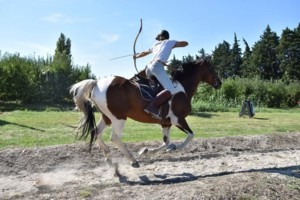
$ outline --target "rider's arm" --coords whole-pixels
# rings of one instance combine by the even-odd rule
[[[138,58],[146,56],[150,54],[151,53],[153,53],[151,51],[147,50],[148,51],[144,51],[135,55],[133,55],[134,58]]]
[[[177,42],[173,48],[180,47],[186,47],[188,44],[188,42],[184,41],[177,41]]]

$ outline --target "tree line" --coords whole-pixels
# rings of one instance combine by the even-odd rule
[[[65,103],[71,99],[68,90],[71,84],[89,78],[95,78],[91,71],[91,67],[88,63],[86,66],[80,66],[73,64],[71,52],[71,40],[63,34],[61,34],[56,44],[54,56],[47,56],[47,58],[39,57],[22,57],[19,53],[11,54],[6,52],[3,55],[0,50],[0,101],[19,101],[23,103]]]
[[[286,104],[295,106],[299,102],[300,92],[294,85],[299,84],[300,76],[300,24],[294,29],[287,28],[283,30],[280,38],[268,25],[258,41],[251,48],[243,37],[243,43],[246,48],[242,51],[236,33],[234,33],[233,44],[231,44],[225,40],[217,45],[210,56],[212,64],[214,65],[218,75],[222,78],[224,85],[218,95],[207,92],[207,99],[212,99],[212,96],[217,98],[213,101],[228,101],[231,105],[234,100],[250,97],[252,92],[252,97],[257,98],[257,101],[262,101],[267,98],[262,95],[269,91],[272,83],[280,81],[280,83],[273,86],[280,85],[280,89],[274,87],[273,91],[288,91],[291,96]],[[0,101],[19,101],[25,103],[61,103],[70,101],[71,97],[68,92],[70,85],[82,80],[96,77],[92,74],[90,65],[82,66],[75,65],[72,61],[71,46],[71,40],[62,33],[57,41],[54,56],[40,57],[21,57],[19,53],[12,54],[8,53],[0,53]],[[200,58],[209,56],[202,47],[195,56],[188,55],[178,59],[174,56],[170,63],[174,67],[179,66],[185,62],[193,61]],[[261,83],[266,80],[269,84],[264,84],[265,92],[253,95],[258,90],[264,86],[258,85],[245,84],[254,82]],[[234,82],[245,83],[244,88],[239,91],[235,90],[238,88]],[[272,92],[268,101],[273,102],[274,96],[279,92]],[[199,100],[198,96],[206,95],[200,87],[201,95],[196,93],[195,100]],[[287,85],[293,83],[293,86],[282,90],[283,84]],[[269,103],[262,104],[263,105],[269,105]]]
[[[277,36],[276,32],[272,31],[269,25],[268,25],[263,33],[260,37],[260,40],[255,43],[251,49],[247,42],[243,37],[243,41],[245,48],[243,53],[235,32],[234,34],[234,40],[232,45],[228,42],[224,40],[224,41],[216,46],[212,53],[212,63],[220,77],[223,79],[238,77],[243,78],[251,78],[258,77],[264,80],[275,80],[282,79],[287,82],[291,80],[300,80],[300,22],[297,27],[293,29],[287,28],[282,31],[281,37]],[[173,56],[171,63],[176,66],[180,65],[183,62],[187,62],[207,56],[206,51],[202,48],[194,58],[192,55],[185,56],[180,60]]]
[[[268,25],[258,41],[254,44],[252,48],[248,45],[247,41],[243,38],[245,48],[243,53],[235,33],[232,46],[229,42],[225,41],[217,45],[211,55],[208,55],[203,48],[198,52],[200,54],[193,56],[189,55],[184,57],[180,60],[175,57],[171,60],[171,65],[176,68],[183,63],[192,61],[209,56],[218,74],[223,79],[223,84],[221,90],[214,90],[201,84],[193,99],[193,109],[195,112],[200,111],[213,111],[216,109],[220,111],[228,109],[228,107],[239,107],[244,100],[249,99],[253,101],[255,105],[263,107],[283,108],[300,106],[300,22],[297,27],[293,29],[287,28],[282,31],[281,37],[277,36],[276,32],[272,31],[269,25]]]

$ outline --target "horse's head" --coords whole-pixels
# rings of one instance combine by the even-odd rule
[[[202,59],[195,62],[197,63],[194,64],[198,65],[201,70],[200,73],[202,73],[203,81],[210,85],[216,89],[222,88],[221,87],[222,83],[215,70],[211,63],[207,60],[206,59]]]

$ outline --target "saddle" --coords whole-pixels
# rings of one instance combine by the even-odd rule
[[[156,95],[164,89],[157,79],[154,76],[149,79],[141,76],[138,74],[131,79],[134,83],[135,82],[139,89],[141,96],[144,100],[149,101],[151,102],[156,96]]]
[[[150,78],[146,78],[138,74],[131,78],[131,79],[138,87],[142,98],[150,103],[157,95],[159,93],[164,89],[157,79],[154,76]],[[169,108],[168,101],[165,102],[161,104],[159,109],[160,111],[160,117],[162,117],[157,119],[161,119],[161,123],[168,123],[168,121],[166,118]]]

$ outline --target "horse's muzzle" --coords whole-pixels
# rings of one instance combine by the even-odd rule
[[[218,79],[219,80],[215,80],[213,86],[215,89],[220,89],[222,85],[222,82]]]

